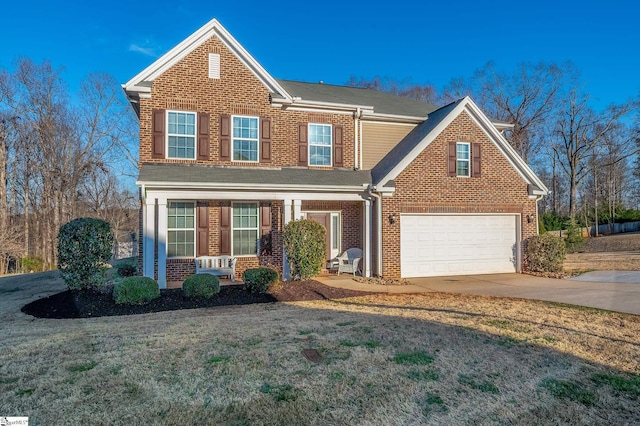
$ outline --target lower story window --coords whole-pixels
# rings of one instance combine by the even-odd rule
[[[250,255],[257,255],[257,244],[259,236],[259,211],[257,203],[233,203],[233,256]]]
[[[167,257],[193,257],[195,252],[195,203],[183,202],[168,202],[167,245]]]

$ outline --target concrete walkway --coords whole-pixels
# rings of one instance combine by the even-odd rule
[[[443,292],[530,299],[557,302],[609,310],[640,315],[640,272],[630,273],[626,271],[609,271],[599,277],[608,281],[595,281],[595,276],[578,277],[570,279],[557,279],[537,277],[523,274],[504,274],[417,278],[409,279],[410,284],[397,286],[377,285],[357,282],[348,276],[328,276],[318,279],[325,285],[362,291],[392,293],[418,293]]]

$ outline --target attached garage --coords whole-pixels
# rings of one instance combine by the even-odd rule
[[[474,214],[444,215],[402,214],[400,219],[401,235],[401,275],[406,278],[417,277],[483,274],[516,272],[519,268],[519,215],[509,214]]]

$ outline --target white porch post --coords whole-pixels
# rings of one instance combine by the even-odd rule
[[[166,248],[167,240],[167,223],[168,219],[167,204],[167,199],[158,199],[158,228],[157,232],[158,238],[158,284],[160,288],[167,288],[166,271],[167,247]]]
[[[154,257],[155,217],[155,198],[145,198],[143,209],[143,276],[155,279],[154,268]]]
[[[284,211],[283,226],[287,225],[291,221],[292,207],[292,200],[288,199],[284,199]],[[283,269],[282,280],[286,281],[290,280],[290,266],[288,260],[286,251],[283,246]]]
[[[294,216],[294,220],[300,220],[302,219],[302,215],[301,206],[302,200],[298,199],[299,200],[293,200]]]
[[[364,201],[364,221],[363,225],[364,231],[364,243],[363,276],[366,277],[371,277],[372,246],[372,220],[371,222],[372,214],[372,204],[370,200],[366,199]]]

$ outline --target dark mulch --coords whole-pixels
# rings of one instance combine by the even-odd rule
[[[74,291],[66,291],[29,303],[22,308],[22,312],[40,318],[86,318],[106,316],[131,315],[165,311],[261,303],[320,300],[345,298],[372,294],[330,287],[314,280],[308,281],[284,283],[283,288],[274,294],[253,294],[245,291],[242,285],[223,285],[219,294],[210,299],[196,298],[192,299],[183,297],[182,289],[169,289],[161,290],[161,296],[145,305],[135,306],[115,304],[111,294],[94,290]]]

